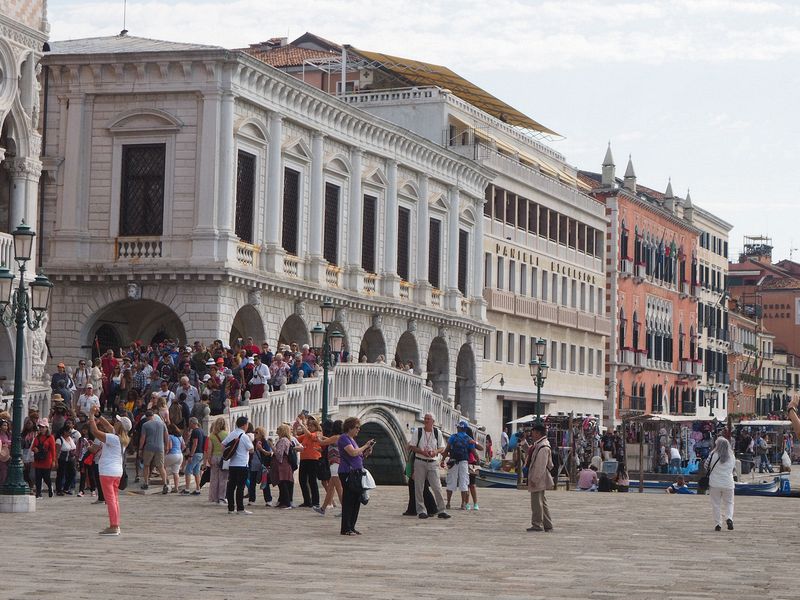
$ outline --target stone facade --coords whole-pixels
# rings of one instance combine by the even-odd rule
[[[49,243],[43,251],[48,274],[56,283],[50,341],[52,356],[73,362],[101,346],[167,337],[189,343],[247,336],[270,343],[309,342],[309,331],[320,319],[320,303],[332,298],[353,361],[360,357],[408,360],[449,403],[479,381],[483,337],[488,331],[483,300],[472,279],[480,280],[481,255],[474,244],[467,255],[471,281],[464,291],[448,286],[446,302],[437,302],[422,277],[416,251],[422,214],[442,202],[451,233],[443,249],[442,268],[452,281],[459,263],[448,259],[461,231],[473,236],[490,172],[409,132],[346,105],[244,54],[210,47],[158,42],[123,36],[55,43],[45,62],[50,72],[46,156],[53,169],[44,192],[45,229]],[[160,234],[130,234],[121,216],[127,182],[125,155],[131,147],[148,145],[164,148],[162,211],[157,214]],[[362,237],[370,229],[375,240],[373,273],[363,268]],[[408,245],[398,241],[398,208],[409,210]],[[374,220],[364,223],[363,205],[366,194],[377,199]],[[252,165],[251,195],[244,194],[242,160]],[[400,277],[398,254],[408,251],[409,278]],[[466,377],[457,377],[457,356],[462,355],[468,366]],[[286,185],[289,170],[297,174],[297,190]],[[329,206],[335,206],[337,219],[328,221]],[[330,186],[339,194],[331,205]]]

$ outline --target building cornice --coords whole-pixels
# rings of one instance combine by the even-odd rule
[[[0,12],[0,35],[28,48],[34,49],[38,57],[41,53],[43,45],[48,39],[47,33],[37,30],[15,20]]]
[[[733,228],[733,225],[725,221],[716,215],[711,213],[695,204],[693,206],[695,212],[695,216],[699,215],[724,231],[727,235]]]
[[[593,189],[591,193],[600,195],[622,197],[666,219],[671,223],[695,235],[700,235],[702,231],[687,221],[679,218],[674,214],[655,204],[639,197],[635,194],[623,188],[615,188],[602,187]]]

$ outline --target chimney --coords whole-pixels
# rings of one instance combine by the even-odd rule
[[[288,37],[275,37],[258,43],[250,44],[250,48],[255,50],[262,51],[267,51],[271,49],[282,47],[288,45]]]
[[[633,166],[631,157],[629,154],[629,159],[625,173],[623,183],[623,187],[628,190],[635,194],[636,192],[636,177]]]
[[[615,180],[615,167],[609,141],[607,151],[602,166],[602,173],[601,184],[605,187],[613,187]]]

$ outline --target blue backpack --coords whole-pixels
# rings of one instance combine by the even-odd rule
[[[461,461],[468,460],[469,456],[469,448],[470,450],[469,438],[465,433],[458,433],[453,436],[451,445],[450,446],[450,455],[453,460],[457,462]]]

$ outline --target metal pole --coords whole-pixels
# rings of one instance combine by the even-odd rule
[[[19,275],[20,279],[13,305],[15,312],[16,338],[15,371],[12,428],[12,441],[11,458],[9,463],[7,480],[0,490],[1,495],[26,495],[31,492],[24,478],[21,446],[22,416],[23,372],[26,318],[28,306],[28,299],[24,285],[25,263],[20,261],[19,268]]]
[[[322,350],[323,352],[323,382],[322,405],[322,422],[325,422],[328,418],[328,395],[329,381],[328,377],[330,348],[328,341],[328,329],[326,325]]]
[[[643,493],[644,456],[644,441],[645,437],[644,433],[644,422],[639,424],[639,433],[640,437],[639,444],[639,493]]]
[[[536,408],[537,416],[536,423],[539,424],[541,423],[541,389],[543,382],[541,378],[541,365],[537,371],[536,379],[535,381],[537,389],[537,397]]]

